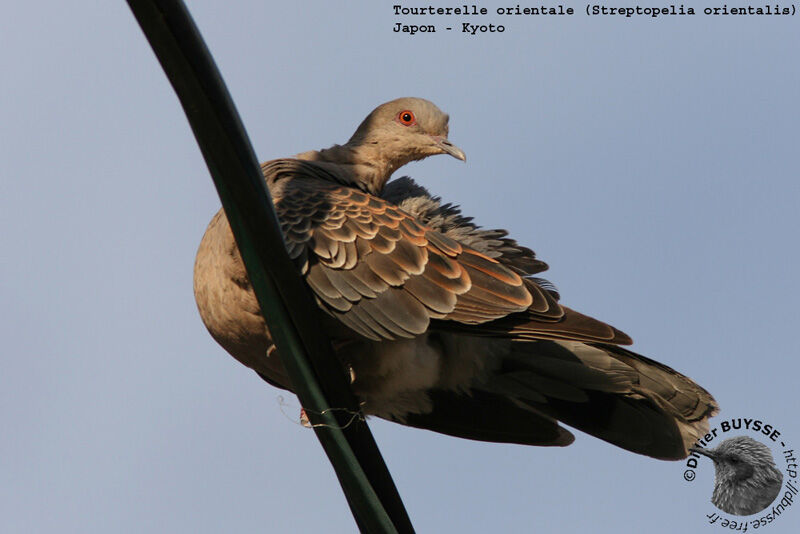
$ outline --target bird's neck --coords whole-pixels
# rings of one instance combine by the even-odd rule
[[[396,161],[386,157],[378,144],[353,144],[349,143],[344,145],[335,145],[329,148],[316,151],[310,151],[299,154],[295,157],[302,160],[334,165],[339,175],[350,184],[375,195],[379,195],[394,171],[407,162],[403,161]]]

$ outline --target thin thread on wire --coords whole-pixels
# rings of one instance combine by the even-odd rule
[[[297,409],[285,401],[285,398],[280,394],[277,399],[282,414],[293,423],[306,428],[312,428],[323,427],[341,429],[345,429],[358,420],[365,421],[364,415],[360,412],[356,412],[346,408],[329,408],[320,412],[312,411],[301,407],[301,415],[305,411],[306,421],[304,422],[302,416],[299,421],[287,413],[283,408],[288,408]],[[321,416],[334,411],[344,412],[350,415],[350,418],[346,424],[342,425],[332,425],[325,423],[320,423],[312,424],[308,419],[306,414],[311,413]]]

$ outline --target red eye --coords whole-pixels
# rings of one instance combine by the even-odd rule
[[[404,110],[398,114],[397,119],[400,123],[406,126],[410,126],[415,124],[416,120],[414,115],[412,111],[408,110]]]

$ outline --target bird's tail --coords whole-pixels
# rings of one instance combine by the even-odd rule
[[[499,367],[484,382],[473,387],[486,393],[506,398],[518,407],[541,416],[549,417],[628,450],[660,459],[679,459],[688,456],[689,448],[708,431],[708,418],[716,414],[719,409],[712,395],[689,378],[662,364],[615,345],[569,341],[535,341],[531,342],[511,342],[511,349],[501,359]]]

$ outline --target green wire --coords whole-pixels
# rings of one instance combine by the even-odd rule
[[[333,466],[359,528],[368,533],[410,533],[414,530],[389,472],[365,422],[350,415],[360,410],[349,387],[346,374],[333,353],[328,338],[317,328],[319,311],[288,256],[271,200],[249,139],[219,72],[184,4],[179,0],[128,0],[129,5],[179,98],[210,171],[246,266],[248,274],[282,361],[289,375],[292,385],[314,426],[314,430]]]

